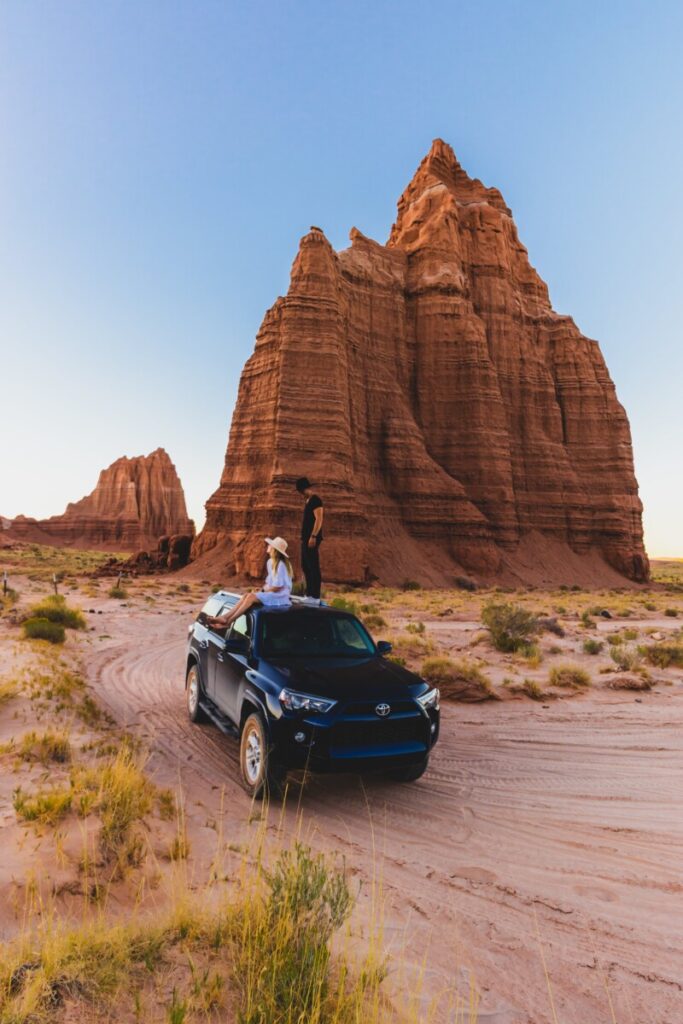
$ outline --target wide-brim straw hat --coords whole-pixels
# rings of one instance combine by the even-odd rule
[[[272,538],[266,537],[265,539],[265,543],[271,546],[285,557],[287,557],[287,553],[288,545],[286,540],[281,537]]]

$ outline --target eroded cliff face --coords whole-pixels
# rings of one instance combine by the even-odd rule
[[[149,455],[130,458],[122,457],[100,473],[97,485],[91,494],[74,503],[70,503],[63,515],[37,520],[21,516],[13,520],[5,537],[63,546],[131,551],[143,548],[156,548],[159,537],[171,534],[194,535],[194,523],[188,518],[183,489],[175,468],[164,448],[159,448]]]
[[[648,576],[629,427],[597,343],[583,336],[571,318],[553,312],[546,286],[531,265],[501,193],[466,175],[449,146],[437,139],[398,203],[398,216],[385,247],[352,230],[350,248],[336,254],[318,227],[301,240],[288,293],[267,312],[241,379],[220,486],[207,503],[207,523],[194,545],[193,557],[238,574],[262,575],[265,535],[275,531],[296,542],[302,504],[292,485],[297,476],[308,475],[326,502],[327,518],[322,559],[326,579],[444,582],[461,568],[485,578],[570,581],[587,572],[595,582]]]

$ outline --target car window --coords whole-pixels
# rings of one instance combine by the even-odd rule
[[[231,633],[231,637],[243,637],[247,640],[251,635],[250,620],[247,615],[242,615],[237,619],[233,625]]]
[[[262,628],[262,652],[264,657],[367,657],[376,654],[373,642],[360,622],[352,616],[297,610],[284,613],[261,614]]]
[[[226,603],[225,597],[222,596],[218,597],[214,596],[208,600],[202,609],[202,611],[205,615],[213,617],[218,615]]]

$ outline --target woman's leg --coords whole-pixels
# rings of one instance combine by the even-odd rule
[[[249,607],[258,602],[258,598],[254,591],[243,596],[230,612],[224,620],[221,616],[224,625],[228,629]]]

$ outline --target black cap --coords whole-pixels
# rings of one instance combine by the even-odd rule
[[[301,493],[312,486],[308,478],[304,476],[296,480],[295,486],[297,491]]]

